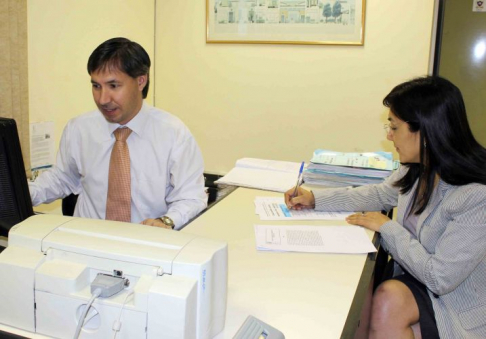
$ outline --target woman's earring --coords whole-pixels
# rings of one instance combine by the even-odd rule
[[[424,141],[424,150],[426,147],[426,141]]]

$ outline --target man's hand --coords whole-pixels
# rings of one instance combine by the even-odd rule
[[[379,212],[361,212],[359,213],[353,214],[346,218],[346,221],[350,224],[362,226],[376,232],[380,232],[380,227],[385,223],[392,220],[385,215]]]
[[[172,229],[171,227],[165,224],[159,219],[152,219],[148,218],[150,219],[145,219],[145,220],[141,222],[141,224],[151,226],[159,227],[167,229]]]

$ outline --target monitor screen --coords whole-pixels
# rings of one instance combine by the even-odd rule
[[[27,218],[33,214],[33,210],[27,182],[26,175],[16,123],[14,119],[0,118],[0,236],[7,236],[11,227]]]

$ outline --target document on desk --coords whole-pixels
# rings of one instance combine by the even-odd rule
[[[289,172],[294,174],[294,177],[298,173],[301,163],[297,162],[281,161],[253,158],[242,158],[237,160],[235,167],[244,168],[250,168],[267,170],[277,172]]]
[[[359,254],[376,252],[376,249],[370,240],[363,228],[356,226],[307,226],[297,225],[287,226],[265,225],[254,225],[256,240],[257,250],[266,251],[280,251],[299,252],[322,253],[336,253]]]
[[[255,204],[255,212],[259,215],[261,220],[343,220],[354,212],[328,212],[316,211],[312,209],[296,210],[289,210],[285,204],[283,197],[256,197],[254,202]]]
[[[317,164],[340,166],[347,166],[357,168],[377,169],[390,171],[398,169],[399,162],[393,160],[392,152],[373,152],[351,153],[336,152],[327,150],[317,149],[314,152],[311,162]]]
[[[279,192],[284,192],[294,186],[301,163],[251,158],[242,158],[237,161],[235,167],[229,171],[226,175],[216,181],[219,184],[223,184],[246,187]]]
[[[241,168],[235,167],[226,175],[217,181],[218,184],[225,184],[259,189],[280,192],[284,192],[291,188],[295,183],[296,173],[280,172],[274,172],[266,170],[247,168]]]

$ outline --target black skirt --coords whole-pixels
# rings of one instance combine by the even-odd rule
[[[425,285],[420,282],[407,272],[404,269],[404,274],[390,278],[390,279],[397,280],[403,283],[411,290],[419,309],[419,321],[422,338],[427,339],[440,339],[435,317],[435,313],[433,307],[432,302]],[[387,270],[389,265],[393,265],[393,260],[390,260],[387,265]]]

